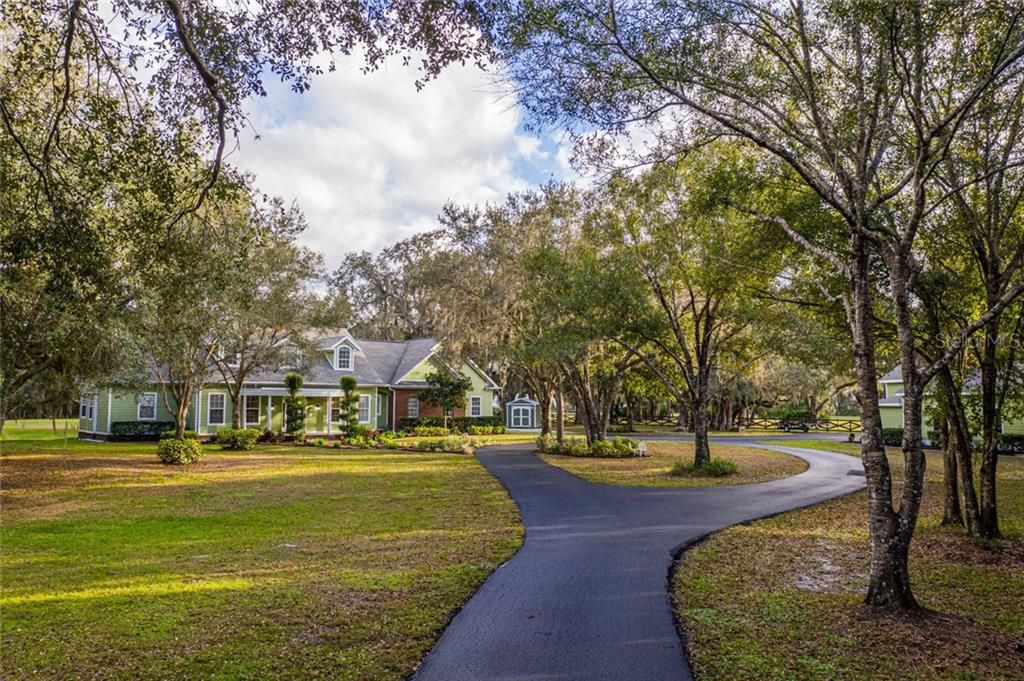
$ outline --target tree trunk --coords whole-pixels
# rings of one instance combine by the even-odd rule
[[[1001,535],[998,523],[996,487],[996,477],[998,458],[999,411],[997,405],[998,377],[997,352],[1001,315],[996,315],[984,330],[982,358],[980,363],[982,396],[982,438],[981,467],[979,475],[980,489],[980,516],[979,535],[986,538],[997,538]],[[990,309],[998,298],[990,293],[988,302]]]
[[[634,405],[633,399],[631,397],[627,397],[626,401],[627,423],[627,428],[630,433],[635,432]]]
[[[708,417],[707,413],[708,403],[708,389],[706,377],[702,374],[698,377],[697,396],[692,405],[695,445],[694,467],[700,467],[709,464],[711,459],[708,432]]]
[[[974,486],[971,450],[971,438],[968,427],[966,412],[963,405],[959,389],[954,380],[950,369],[946,367],[938,374],[940,399],[945,400],[947,407],[949,434],[949,441],[947,451],[952,450],[961,482],[965,526],[969,535],[976,536],[980,533],[980,517],[977,497]]]
[[[190,399],[177,399],[177,406],[175,412],[175,438],[179,440],[184,440],[184,433],[187,428],[188,411]]]
[[[233,404],[232,417],[232,428],[236,430],[242,428],[242,403],[241,390],[237,390],[237,395],[234,391],[231,396]]]
[[[960,505],[958,476],[957,453],[950,436],[951,428],[947,419],[943,419],[941,425],[944,453],[943,461],[944,465],[944,510],[942,524],[964,526],[964,520]]]
[[[916,608],[910,584],[908,566],[909,536],[899,532],[899,518],[892,508],[892,478],[885,452],[878,398],[877,372],[875,353],[869,251],[866,239],[855,232],[851,237],[851,251],[854,256],[852,277],[853,303],[851,325],[862,426],[862,458],[869,500],[870,563],[869,582],[865,602],[872,607],[906,609]],[[913,380],[916,375],[912,367],[909,378]]]
[[[564,418],[565,414],[564,409],[564,397],[561,385],[557,385],[555,388],[556,410],[556,438],[559,443],[563,442],[564,438]]]
[[[551,391],[550,387],[545,386],[540,392],[537,397],[540,409],[540,423],[542,436],[551,434]]]
[[[681,401],[678,405],[677,425],[676,430],[679,431],[686,431],[688,423],[687,414],[688,411],[686,403]]]

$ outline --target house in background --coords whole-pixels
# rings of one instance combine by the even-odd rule
[[[473,362],[465,361],[458,367],[447,367],[438,356],[439,344],[433,339],[416,339],[404,341],[382,341],[354,338],[345,331],[338,335],[319,339],[317,360],[304,373],[304,386],[301,392],[307,403],[306,433],[312,437],[339,433],[340,378],[353,375],[357,382],[359,423],[371,428],[394,429],[406,417],[443,416],[441,408],[422,403],[418,396],[428,385],[426,376],[441,368],[458,371],[471,380],[464,409],[455,410],[454,416],[489,417],[494,415],[494,398],[499,386]],[[173,422],[173,404],[167,405],[159,385],[154,384],[138,394],[109,389],[85,393],[80,401],[79,438],[107,440],[117,422]],[[277,432],[285,430],[285,377],[291,369],[255,373],[245,382],[242,393],[242,426]],[[233,406],[229,392],[218,375],[193,397],[188,416],[188,427],[202,436],[213,435],[218,429],[231,427]]]
[[[904,424],[903,400],[904,390],[901,368],[897,366],[882,377],[879,381],[882,392],[878,401],[883,429],[902,429]],[[1024,435],[1024,420],[1002,419],[1002,432],[1006,434]],[[923,437],[928,438],[928,432],[934,429],[926,415],[923,425]],[[977,381],[967,380],[964,387],[965,393],[977,386]]]

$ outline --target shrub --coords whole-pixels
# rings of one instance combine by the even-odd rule
[[[115,422],[111,423],[110,441],[155,441],[159,440],[163,432],[169,429],[173,430],[176,426],[173,421],[131,421],[127,422]]]
[[[448,417],[448,427],[452,430],[458,432],[468,432],[469,426],[480,426],[503,427],[504,421],[502,416],[465,417]],[[444,427],[444,419],[440,417],[410,417],[398,419],[398,430],[413,431],[417,426]]]
[[[226,450],[239,451],[247,451],[252,450],[260,437],[260,430],[253,428],[233,429],[225,428],[217,431],[214,437],[214,442]]]
[[[592,443],[589,448],[589,455],[596,457],[613,457],[617,455],[617,451],[613,442],[606,440],[599,440]]]
[[[448,428],[433,426],[416,426],[412,431],[415,436],[433,437],[446,436],[453,432]]]
[[[682,461],[677,462],[669,472],[670,475],[677,476],[712,477],[722,477],[738,473],[740,468],[733,462],[719,457],[713,457],[708,464],[700,466],[695,466],[691,463]]]
[[[1024,434],[1014,434],[1002,433],[997,436],[997,452],[1005,454],[1024,454]]]
[[[928,441],[930,447],[937,449],[943,449],[944,445],[941,432],[936,430],[929,430],[926,434],[926,438]]]
[[[285,407],[287,427],[288,432],[295,435],[304,430],[306,415],[306,406],[305,397],[299,396],[304,384],[303,376],[297,372],[289,372],[284,379],[284,384],[289,394],[285,401]]]
[[[318,447],[323,447],[327,444],[324,438],[317,438],[312,441],[312,445]]]
[[[903,440],[903,428],[883,428],[882,432],[884,445],[892,447],[901,447]]]
[[[184,430],[182,436],[186,439],[198,440],[199,438],[198,433],[193,430]],[[160,435],[160,439],[175,438],[175,430],[174,428],[163,431]]]
[[[166,464],[184,465],[194,463],[202,456],[202,447],[198,440],[192,439],[186,439],[180,440],[169,438],[159,441],[157,453],[160,460]]]
[[[341,441],[334,441],[331,446],[334,448],[342,448],[343,444]]]
[[[418,450],[423,451],[444,452],[472,454],[474,443],[473,439],[457,436],[450,436],[439,439],[421,440],[416,446]]]
[[[306,434],[304,430],[302,431],[297,431],[292,434],[293,440],[298,444],[304,444],[306,439]]]
[[[539,452],[544,453],[552,452],[554,447],[558,445],[553,435],[547,434],[541,434],[536,440],[536,447]]]

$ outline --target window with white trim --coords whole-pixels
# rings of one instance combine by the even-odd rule
[[[210,393],[208,396],[208,412],[207,425],[225,425],[226,397],[225,393]]]
[[[259,424],[260,420],[260,407],[261,397],[250,395],[244,397],[244,419],[245,425],[255,424]]]
[[[358,419],[360,423],[370,423],[370,395],[366,394],[360,394],[358,402]]]
[[[474,395],[470,399],[470,417],[478,417],[482,416],[482,397]]]
[[[415,418],[419,417],[419,398],[415,396],[409,398],[408,402],[407,411],[407,416],[410,418]]]
[[[376,400],[376,412],[377,418],[381,416],[383,412],[383,395],[377,393]]]
[[[93,419],[93,408],[94,394],[84,394],[80,400],[80,418],[87,419]]]
[[[337,349],[336,368],[340,370],[352,370],[352,349],[346,345],[342,345]]]
[[[341,407],[342,398],[338,397],[327,398],[330,404],[330,416],[332,424],[342,424]]]
[[[156,420],[157,402],[157,393],[153,392],[141,393],[137,398],[137,420],[144,421]]]

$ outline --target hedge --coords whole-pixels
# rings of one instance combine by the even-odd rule
[[[997,436],[997,452],[1004,454],[1024,454],[1024,434],[1010,434],[1004,433]]]
[[[449,429],[459,432],[465,432],[469,426],[504,426],[504,418],[500,416],[464,417],[448,417],[447,424]],[[410,432],[414,431],[417,427],[445,428],[445,419],[441,417],[408,417],[399,419],[398,426],[399,430]]]
[[[903,443],[903,428],[882,428],[883,444],[890,447],[901,447]]]
[[[131,421],[127,422],[113,422],[111,426],[110,441],[159,441],[164,431],[173,430],[176,424],[172,421]]]

